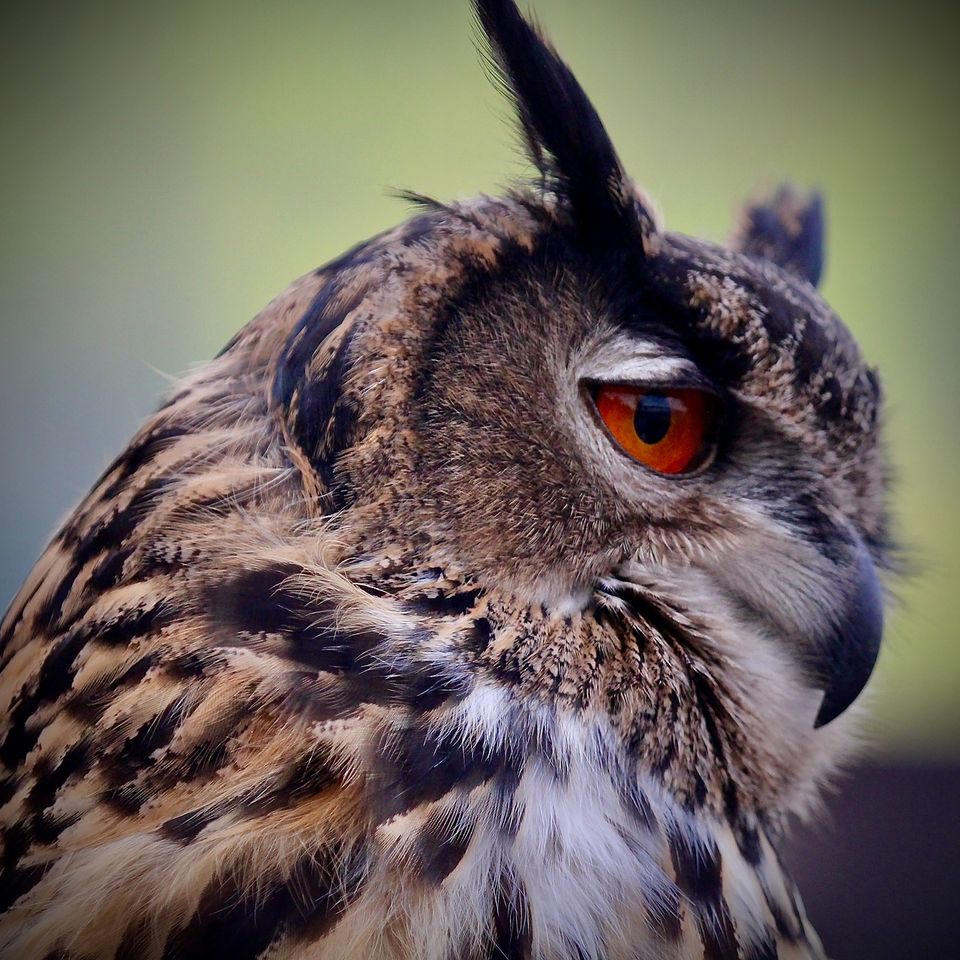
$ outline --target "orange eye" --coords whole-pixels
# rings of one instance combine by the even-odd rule
[[[599,385],[594,388],[594,399],[597,411],[616,442],[629,456],[659,473],[677,475],[691,472],[701,466],[712,456],[714,445],[714,429],[720,404],[713,394],[699,389],[687,388],[648,389],[625,385]]]

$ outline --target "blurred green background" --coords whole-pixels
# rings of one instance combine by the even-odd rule
[[[358,0],[348,3],[270,2],[36,4],[6,11],[0,50],[0,93],[3,109],[0,263],[0,441],[3,451],[0,604],[12,596],[54,525],[149,411],[171,374],[214,354],[233,332],[293,278],[407,214],[387,188],[410,188],[447,198],[488,191],[525,172],[499,99],[478,65],[466,0]],[[784,177],[825,191],[830,219],[826,294],[883,373],[889,400],[889,439],[897,470],[896,517],[916,573],[899,588],[875,689],[877,748],[895,757],[960,759],[960,688],[958,507],[957,279],[960,268],[957,8],[928,4],[728,3],[537,0],[537,13],[597,104],[629,170],[659,200],[670,228],[721,240],[741,198]]]

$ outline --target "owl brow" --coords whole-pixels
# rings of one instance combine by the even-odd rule
[[[711,380],[702,373],[694,364],[680,363],[675,365],[656,366],[640,371],[614,371],[608,376],[583,378],[581,382],[587,386],[616,385],[643,388],[666,387],[680,389],[697,389],[717,393],[717,389]]]
[[[718,392],[717,385],[701,368],[680,340],[674,337],[651,336],[627,327],[607,347],[586,360],[579,371],[581,383],[614,383],[639,386],[657,385],[706,389]]]

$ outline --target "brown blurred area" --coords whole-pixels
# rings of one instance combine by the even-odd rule
[[[956,924],[960,876],[960,766],[951,764],[890,762],[862,765],[842,781],[839,791],[827,804],[828,816],[792,834],[786,853],[808,912],[832,960],[943,960],[960,955]]]

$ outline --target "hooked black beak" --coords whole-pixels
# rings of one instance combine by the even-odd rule
[[[832,631],[821,644],[811,664],[815,681],[825,692],[813,727],[819,728],[833,721],[853,703],[865,686],[874,668],[879,652],[883,627],[883,598],[879,579],[873,562],[865,545],[858,539],[852,592],[844,609],[840,611]]]

